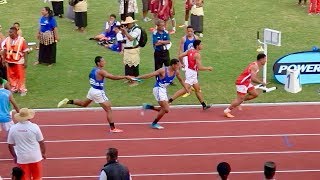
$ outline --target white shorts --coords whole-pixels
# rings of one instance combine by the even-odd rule
[[[193,85],[198,83],[198,72],[190,69],[188,68],[187,70],[186,68],[185,77],[186,78],[185,83],[186,83],[192,86]]]
[[[13,121],[9,121],[11,122],[1,123],[0,124],[0,131],[2,131],[2,128],[3,130],[8,132],[10,128],[14,125]]]
[[[248,92],[249,91],[255,88],[254,87],[250,82],[249,86],[243,85],[236,85],[237,92],[241,94],[247,94]]]
[[[168,101],[167,90],[166,88],[156,87],[153,88],[153,93],[155,98],[158,102],[161,101]]]
[[[87,97],[89,99],[95,102],[96,103],[105,103],[103,102],[109,101],[109,100],[106,95],[104,91],[105,90],[101,90],[95,89],[91,87],[88,92]]]

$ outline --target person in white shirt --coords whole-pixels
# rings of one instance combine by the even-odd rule
[[[46,150],[43,136],[41,131],[38,125],[29,121],[35,116],[35,111],[31,109],[26,108],[22,108],[19,113],[15,114],[14,117],[18,122],[18,123],[12,126],[9,132],[7,143],[8,143],[9,150],[14,159],[15,163],[24,171],[23,179],[27,179],[40,180],[42,179],[42,160],[46,158]]]

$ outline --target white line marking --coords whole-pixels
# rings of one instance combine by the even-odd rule
[[[76,142],[96,142],[119,141],[139,141],[158,140],[176,140],[195,139],[214,139],[233,138],[251,138],[270,137],[281,137],[286,136],[290,137],[295,136],[320,136],[320,134],[258,134],[254,135],[233,135],[213,136],[209,136],[181,137],[164,137],[144,138],[131,138],[107,139],[86,139],[78,140],[80,139],[68,140],[49,140],[44,142],[49,143],[57,143]],[[6,144],[6,142],[0,142],[0,144]]]
[[[259,122],[278,121],[315,121],[320,120],[320,117],[315,117],[317,118],[286,118],[280,119],[282,118],[268,119],[255,119],[247,120],[249,119],[231,120],[211,120],[205,121],[207,120],[189,121],[175,121],[165,122],[161,122],[161,124],[187,124],[206,123],[226,123],[245,122]],[[108,124],[104,123],[94,123],[92,124],[50,124],[38,125],[41,127],[64,127],[83,126],[105,126]],[[127,122],[123,123],[115,123],[118,125],[143,125],[150,124],[150,122]]]
[[[206,175],[217,175],[217,172],[182,172],[180,173],[164,173],[146,174],[132,174],[133,177],[137,177],[154,176],[179,176]],[[43,177],[43,179],[71,179],[90,178],[98,178],[98,176],[58,176],[56,177]],[[277,173],[299,173],[316,172],[320,172],[320,169],[306,169],[304,170],[277,170]],[[264,172],[265,171],[236,171],[234,172],[229,173],[231,174],[260,174]],[[9,180],[12,178],[2,178],[5,180]]]
[[[214,153],[210,153],[190,154],[160,154],[140,155],[135,155],[119,156],[119,158],[139,158],[166,157],[179,157],[198,156],[213,156],[232,155],[251,155],[270,154],[296,154],[315,153],[320,153],[320,151],[276,151],[272,152],[273,151],[269,152],[230,152]],[[88,159],[104,159],[107,157],[103,156],[97,156],[95,157],[64,157],[48,158],[45,160],[69,160]],[[12,161],[12,159],[0,159],[0,161]]]
[[[281,103],[249,103],[243,105],[245,106],[288,106],[307,105],[320,105],[320,102],[285,102]],[[56,112],[60,111],[60,112],[79,111],[102,111],[102,108],[98,107],[93,107],[89,108],[61,108],[41,109],[34,109],[38,112]],[[203,106],[199,105],[174,105],[172,106],[169,107],[173,109],[190,108],[200,108]],[[113,110],[138,110],[142,108],[142,106],[129,106],[125,107],[112,107]],[[225,107],[229,106],[229,104],[212,104],[213,107]]]

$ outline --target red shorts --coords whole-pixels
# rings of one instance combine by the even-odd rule
[[[18,164],[19,167],[23,170],[24,174],[22,179],[25,180],[29,180],[33,178],[33,180],[41,180],[42,178],[42,163],[40,160],[39,162],[27,164]]]

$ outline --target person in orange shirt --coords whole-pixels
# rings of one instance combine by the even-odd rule
[[[11,89],[12,92],[19,92],[22,96],[26,95],[27,91],[25,84],[25,69],[27,66],[27,56],[29,49],[25,39],[17,34],[17,30],[15,27],[11,27],[9,31],[9,35],[1,44],[1,53],[6,64],[7,68],[7,76]]]

